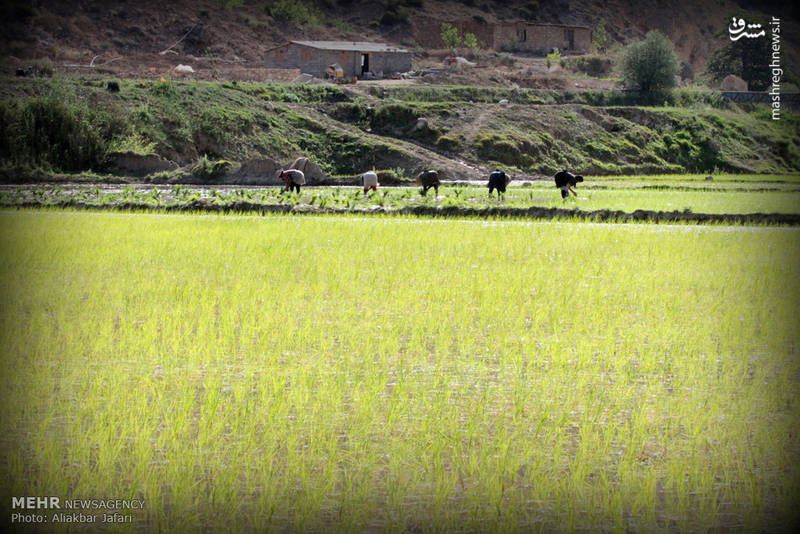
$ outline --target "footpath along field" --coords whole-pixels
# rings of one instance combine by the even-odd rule
[[[8,210],[0,212],[0,352],[2,356],[0,458],[4,480],[3,521],[9,521],[11,495],[144,499],[146,506],[118,530],[207,531],[528,531],[579,530],[634,531],[781,530],[798,523],[800,428],[798,228],[589,224],[332,217],[179,215]],[[41,531],[64,531],[74,527],[49,523]]]

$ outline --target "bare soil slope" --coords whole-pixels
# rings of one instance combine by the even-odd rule
[[[401,1],[327,0],[297,4],[309,6],[317,23],[299,25],[273,18],[271,8],[277,0],[172,0],[164,3],[151,0],[82,1],[42,0],[35,2],[19,0],[3,3],[0,19],[0,56],[5,71],[34,60],[45,61],[57,66],[88,65],[114,67],[116,74],[133,76],[144,75],[185,63],[223,75],[226,67],[234,65],[258,66],[267,49],[291,39],[378,40],[399,43],[415,50],[418,58],[425,56],[412,39],[414,25],[425,18],[446,19],[476,17],[486,20],[522,20],[595,26],[603,18],[612,44],[628,42],[655,28],[665,32],[676,44],[681,60],[691,63],[696,71],[702,68],[713,49],[726,43],[726,27],[732,13],[763,18],[777,15],[783,19],[784,56],[788,70],[794,71],[799,51],[796,10],[780,3],[721,0],[716,1],[600,0],[580,0],[547,2]]]

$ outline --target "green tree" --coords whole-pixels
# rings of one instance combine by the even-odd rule
[[[769,63],[771,59],[770,41],[765,37],[750,39],[740,39],[731,42],[725,46],[714,51],[711,56],[705,70],[706,75],[714,82],[719,82],[729,74],[733,74],[740,77],[746,81],[750,90],[758,91],[766,89],[770,84],[770,70]]]
[[[475,53],[481,47],[476,37],[473,33],[467,33],[464,37],[463,41],[464,45],[470,49]]]
[[[609,40],[605,25],[605,21],[602,17],[598,22],[594,29],[592,33],[592,45],[597,51],[604,52],[608,46]]]
[[[622,74],[629,87],[648,93],[671,88],[676,85],[676,76],[679,70],[679,65],[676,52],[673,43],[664,35],[657,31],[650,31],[643,40],[633,42],[625,47],[620,53],[618,59]]]
[[[556,49],[553,53],[547,54],[546,59],[546,64],[548,69],[554,64],[563,66],[563,59],[561,53]]]
[[[462,41],[461,37],[459,36],[458,29],[452,25],[448,23],[443,23],[441,26],[441,38],[446,48],[454,49],[461,45]]]

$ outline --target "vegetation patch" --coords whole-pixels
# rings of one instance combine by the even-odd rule
[[[502,134],[490,132],[481,132],[473,138],[473,143],[475,150],[479,157],[517,167],[526,168],[532,164],[533,160],[529,153],[533,150],[534,145],[525,139],[513,134]]]
[[[52,97],[34,97],[18,102],[0,102],[0,115],[3,119],[0,136],[0,156],[12,163],[65,171],[98,170],[103,166],[110,140],[123,128],[121,121],[105,111],[95,109],[76,103],[68,103]]]
[[[581,55],[577,56],[569,56],[564,61],[566,68],[576,72],[581,72],[596,77],[600,77],[607,76],[613,70],[613,61],[609,58],[604,56],[590,55]]]
[[[195,177],[202,181],[210,182],[221,178],[231,167],[231,163],[225,160],[210,160],[207,156],[203,155],[191,169],[191,174]]]
[[[792,260],[800,254],[796,230],[766,228],[561,225],[376,218],[368,222],[342,217],[209,217],[10,211],[1,212],[2,279],[7,280],[0,349],[4,355],[0,391],[7,411],[27,416],[0,422],[9,495],[30,495],[39,486],[101,494],[110,487],[150,504],[131,513],[143,530],[204,528],[223,531],[366,531],[378,522],[405,531],[527,531],[533,522],[544,531],[591,530],[602,524],[632,531],[779,530],[796,518],[798,465],[792,452],[798,448],[798,282]],[[581,283],[559,283],[578,272]]]
[[[110,153],[154,154],[186,168],[203,156],[235,162],[266,157],[285,162],[302,155],[312,159],[331,175],[357,174],[368,168],[390,169],[404,167],[409,175],[421,167],[461,167],[465,161],[479,178],[482,168],[499,164],[534,176],[549,175],[566,167],[585,173],[654,172],[712,172],[716,169],[743,172],[787,172],[800,168],[799,119],[788,110],[780,121],[771,121],[768,111],[733,109],[712,92],[676,90],[664,95],[651,94],[657,106],[629,106],[640,97],[628,92],[567,92],[478,87],[368,87],[368,96],[354,96],[340,86],[144,80],[118,80],[119,92],[109,93],[103,77],[13,80],[0,87],[0,155],[2,168],[39,168],[46,172],[111,172]],[[425,149],[416,151],[407,141]]]

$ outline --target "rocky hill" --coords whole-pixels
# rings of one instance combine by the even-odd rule
[[[625,0],[572,0],[505,2],[489,0],[436,1],[432,0],[176,0],[161,3],[150,0],[35,0],[12,0],[2,4],[0,16],[0,55],[5,72],[35,60],[49,67],[75,68],[79,65],[112,68],[120,75],[139,76],[183,63],[220,73],[230,66],[258,65],[267,49],[291,39],[378,40],[400,44],[414,50],[417,63],[424,63],[427,53],[413,39],[415,25],[427,20],[449,20],[476,17],[486,21],[518,20],[585,25],[594,28],[600,20],[605,21],[610,48],[637,38],[653,28],[665,32],[675,43],[681,59],[699,71],[714,48],[726,44],[726,28],[733,12],[759,21],[778,15],[783,21],[784,54],[787,70],[795,72],[800,45],[796,9],[784,2],[740,0],[693,1]]]

